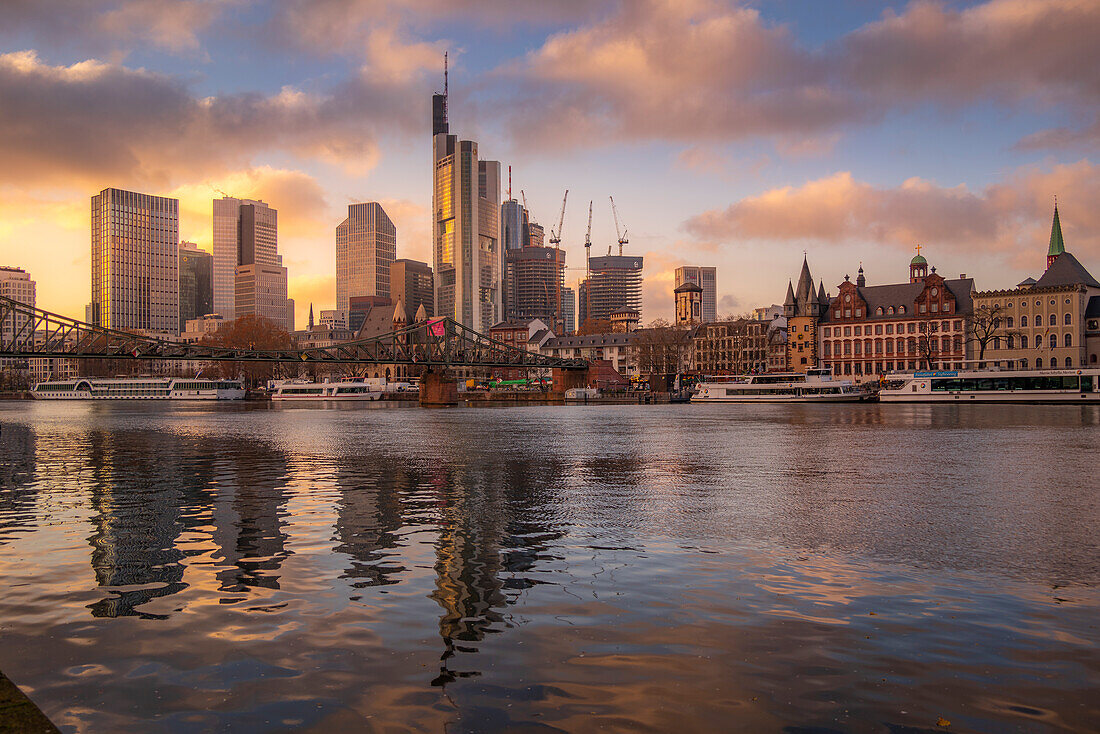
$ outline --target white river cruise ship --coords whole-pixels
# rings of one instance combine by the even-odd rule
[[[988,402],[1021,403],[1100,403],[1100,369],[999,371],[993,370],[953,371],[929,371],[888,377],[886,384],[878,393],[880,402]]]
[[[334,382],[273,381],[271,399],[277,401],[337,400],[342,401],[373,401],[381,399],[385,390],[384,381],[360,379]]]
[[[722,377],[707,377],[698,384],[691,398],[691,403],[736,402],[740,403],[763,402],[858,402],[870,398],[869,394],[861,391],[850,381],[834,379],[830,371],[826,369],[812,369],[805,373],[771,373]]]
[[[166,378],[146,377],[124,378],[77,378],[49,381],[37,383],[32,391],[34,399],[56,400],[242,400],[245,396],[245,389],[239,380],[230,380],[194,378]]]

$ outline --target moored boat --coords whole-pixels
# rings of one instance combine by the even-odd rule
[[[363,380],[346,380],[348,381],[326,382],[288,381],[275,383],[270,399],[278,401],[338,400],[343,401],[372,401],[381,399],[385,389],[383,385]]]
[[[31,393],[35,399],[50,400],[238,400],[245,398],[246,392],[241,382],[236,380],[193,378],[159,378],[155,377],[109,378],[78,377],[65,380],[50,380],[37,383]]]
[[[812,369],[804,373],[772,373],[703,378],[698,384],[691,398],[691,403],[710,403],[727,402],[750,403],[832,402],[857,402],[869,399],[870,395],[862,391],[851,381],[834,379],[829,369]]]
[[[885,385],[878,393],[880,402],[991,402],[1014,403],[1100,403],[1100,369],[1087,369],[1002,371],[998,370],[940,371],[928,371],[888,377]]]

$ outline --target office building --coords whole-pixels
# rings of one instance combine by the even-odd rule
[[[179,327],[179,200],[111,188],[107,188],[91,198],[91,322],[103,327],[177,334]]]
[[[642,298],[641,293],[643,260],[641,256],[609,255],[589,258],[589,278],[581,283],[578,306],[580,327],[590,320],[609,320],[612,314],[629,311],[636,312],[640,321],[641,315]]]
[[[675,270],[675,276],[674,289],[679,287],[685,283],[694,283],[702,288],[701,301],[701,322],[712,322],[717,321],[717,302],[716,267],[688,266],[681,266]]]
[[[567,335],[575,333],[576,329],[576,295],[574,289],[570,288],[562,288],[562,317],[564,324],[564,330],[563,335]]]
[[[446,95],[440,100],[437,94],[433,99],[433,258],[436,283],[435,312],[437,316],[449,317],[469,327],[485,332],[502,317],[503,261],[500,232],[500,162],[479,160],[477,143],[450,134],[446,116]]]
[[[262,201],[224,197],[213,201],[213,226],[214,312],[221,314],[227,321],[235,318],[235,292],[238,266],[253,264],[272,267],[281,267],[282,263],[277,251],[277,211]]]
[[[527,246],[534,247],[545,247],[545,232],[543,226],[535,222],[528,221],[528,231]]]
[[[287,295],[287,269],[281,266],[273,266],[254,263],[237,267],[235,281],[235,319],[250,315],[255,315],[270,319],[289,332],[293,325],[290,321],[288,310],[289,302]]]
[[[560,249],[530,246],[505,251],[506,264],[505,283],[506,320],[542,319],[555,330],[562,330],[558,297],[564,288],[565,268],[565,252]]]
[[[516,199],[509,199],[501,204],[501,228],[504,251],[517,250],[527,246],[529,239],[529,213]]]
[[[8,298],[33,308],[36,304],[36,283],[23,268],[4,266],[0,266],[0,297]],[[21,335],[33,328],[27,325],[28,317],[17,315],[15,319],[5,319],[0,325],[0,334],[5,342],[13,338],[17,331]],[[26,361],[9,359],[0,359],[0,366],[9,367]],[[28,338],[33,341],[33,334],[27,334]]]
[[[380,204],[373,202],[348,205],[348,216],[336,229],[336,310],[348,311],[350,297],[371,296],[390,297],[390,270],[396,254],[396,228]]]
[[[434,316],[434,280],[432,268],[423,262],[407,259],[398,259],[393,262],[390,269],[390,297],[393,302],[403,304],[407,323],[414,323],[417,310],[422,304],[425,309],[426,315],[430,318]]]
[[[190,242],[181,242],[179,246],[179,317],[182,330],[188,321],[201,318],[206,315],[214,312],[213,305],[213,256]]]

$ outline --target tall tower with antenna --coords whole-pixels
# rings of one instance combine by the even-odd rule
[[[448,109],[448,55],[445,51],[444,60],[444,86],[442,94],[437,93],[433,95],[433,136],[440,134],[445,134],[449,133]]]

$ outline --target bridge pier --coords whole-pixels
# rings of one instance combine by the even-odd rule
[[[458,405],[458,394],[456,381],[453,375],[448,370],[441,368],[425,369],[420,378],[419,403],[421,407],[452,407]]]
[[[575,369],[553,368],[552,374],[553,378],[553,392],[564,394],[568,389],[585,387],[588,383],[589,373],[589,369]]]

